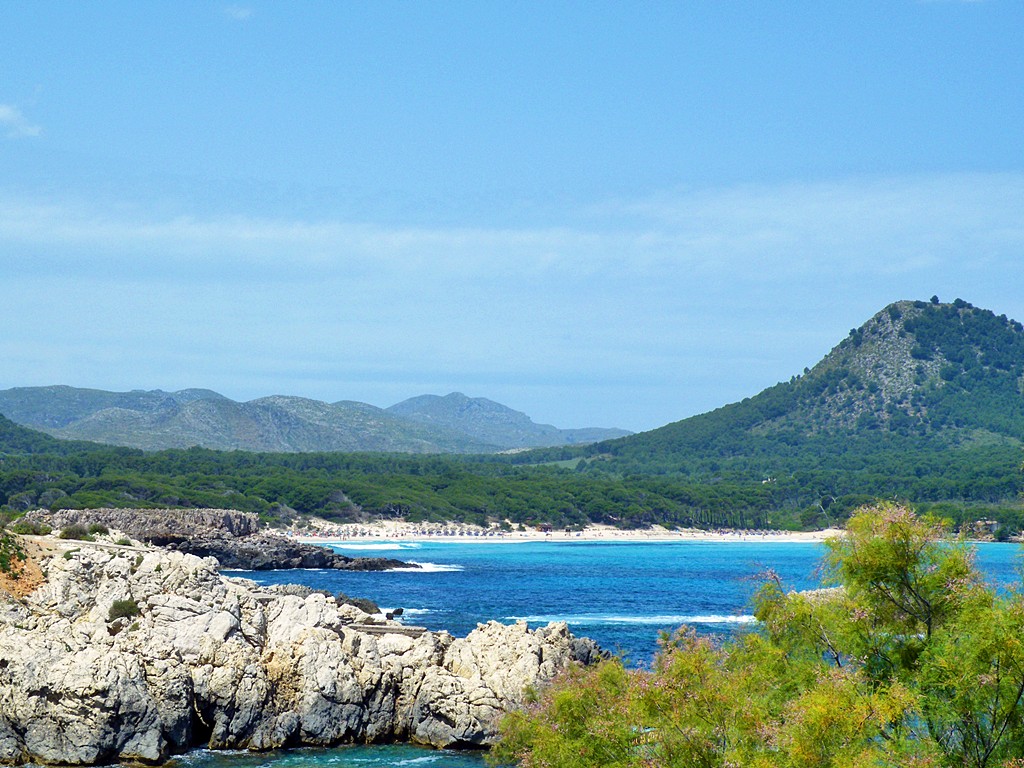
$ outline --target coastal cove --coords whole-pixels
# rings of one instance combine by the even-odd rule
[[[330,548],[348,556],[384,554],[422,566],[416,571],[351,572],[339,573],[321,569],[229,573],[268,585],[290,582],[372,598],[385,610],[403,608],[403,622],[463,636],[481,622],[526,620],[533,628],[551,621],[566,621],[574,634],[592,638],[604,648],[623,655],[633,664],[646,665],[657,649],[658,634],[689,623],[704,633],[729,633],[752,622],[749,603],[766,568],[775,571],[789,590],[820,587],[819,563],[825,547],[821,542],[717,540],[698,541],[527,541],[506,545],[494,543],[452,543],[436,540],[334,542]],[[1020,544],[976,543],[979,563],[994,585],[1018,583]]]
[[[474,748],[493,742],[498,714],[522,703],[522,691],[549,679],[571,659],[593,664],[598,655],[592,637],[636,668],[649,665],[659,634],[688,623],[700,633],[727,635],[754,626],[748,601],[767,570],[793,590],[818,586],[821,542],[767,541],[757,540],[649,541],[526,541],[510,544],[402,540],[352,541],[335,545],[356,555],[395,552],[410,566],[374,573],[327,568],[218,572],[215,560],[157,548],[54,539],[44,545],[63,555],[41,561],[49,576],[23,603],[9,602],[0,653],[8,662],[0,710],[0,741],[7,762],[18,763],[17,754],[48,764],[106,764],[115,759],[157,762],[170,759],[195,768],[282,768],[292,764],[384,768],[411,765],[463,768],[482,765],[483,755]],[[994,587],[1009,588],[1019,581],[1017,544],[975,544],[981,572]],[[339,588],[376,599],[406,624],[369,615],[329,594]],[[411,744],[429,744],[450,749],[421,749]],[[45,701],[30,692],[48,690]]]
[[[373,599],[385,610],[403,608],[402,621],[462,636],[489,619],[507,622],[525,620],[533,627],[564,620],[575,634],[590,637],[607,649],[644,665],[656,651],[658,634],[690,623],[706,632],[728,632],[750,621],[749,602],[764,568],[772,568],[794,589],[812,588],[820,583],[815,573],[823,545],[814,542],[708,541],[548,541],[536,539],[507,543],[501,540],[469,543],[433,539],[333,542],[330,548],[343,555],[385,555],[419,565],[420,569],[343,574],[317,569],[226,573],[251,579],[265,585],[293,582]]]
[[[588,636],[639,665],[647,664],[656,648],[658,631],[670,631],[685,621],[705,633],[729,633],[749,624],[749,599],[758,584],[757,574],[770,567],[793,589],[819,586],[817,567],[824,547],[820,542],[775,542],[707,541],[669,542],[525,542],[508,546],[430,541],[339,542],[333,546],[342,553],[385,551],[426,566],[418,572],[344,573],[315,570],[237,573],[267,584],[292,581],[327,590],[339,588],[378,599],[382,606],[405,608],[405,622],[464,635],[480,621],[526,619],[533,627],[549,620],[566,620],[575,634]],[[425,750],[404,746],[373,746],[254,755],[199,752],[190,754],[183,760],[189,768],[288,768],[296,764],[342,768],[394,768],[411,765],[433,768],[465,768],[484,765],[480,754]],[[978,562],[991,584],[1005,587],[1019,582],[1020,547],[1015,544],[978,543]]]
[[[0,601],[0,762],[6,764],[103,765],[115,762],[157,764],[197,748],[262,752],[287,748],[366,744],[414,744],[467,749],[495,743],[500,715],[523,704],[526,691],[551,679],[572,663],[591,664],[603,655],[592,640],[572,637],[563,623],[532,631],[523,623],[490,622],[459,638],[400,625],[330,595],[291,583],[273,589],[221,574],[216,560],[150,546],[37,536],[20,551],[37,558],[45,579],[19,601],[13,594]]]

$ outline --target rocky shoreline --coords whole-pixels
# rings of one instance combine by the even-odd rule
[[[592,641],[573,637],[562,623],[530,631],[525,624],[486,623],[463,639],[379,619],[314,590],[261,588],[252,581],[221,576],[216,560],[164,549],[102,546],[61,541],[60,548],[39,559],[45,582],[20,600],[0,592],[0,763],[92,765],[119,761],[157,763],[192,747],[263,750],[285,747],[402,741],[435,746],[487,746],[495,738],[497,721],[506,710],[522,704],[525,688],[545,682],[572,663],[593,664],[603,654]]]
[[[372,571],[419,567],[418,565],[388,558],[372,557],[347,557],[336,553],[325,547],[297,541],[262,528],[259,518],[255,514],[230,510],[203,509],[181,510],[159,509],[105,509],[47,511],[37,510],[26,513],[25,520],[60,529],[73,525],[87,526],[96,524],[120,531],[134,539],[201,557],[215,557],[223,568],[235,570],[265,570],[307,568]]]

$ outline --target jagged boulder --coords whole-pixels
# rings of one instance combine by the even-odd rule
[[[602,653],[592,642],[574,638],[562,624],[531,631],[524,625],[485,624],[463,639],[377,619],[322,592],[262,589],[251,581],[220,576],[215,560],[161,550],[106,550],[83,545],[43,562],[48,581],[22,602],[0,598],[0,763],[96,764],[122,760],[156,762],[192,746],[259,750],[291,746],[404,740],[433,745],[486,745],[493,740],[499,714],[522,702],[524,688],[545,682],[569,663],[590,663]]]

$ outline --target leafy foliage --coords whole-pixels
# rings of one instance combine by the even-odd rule
[[[25,559],[25,553],[17,536],[7,530],[0,528],[0,573],[6,574],[17,577],[19,573],[18,564]]]
[[[48,525],[31,520],[18,520],[9,526],[9,530],[16,534],[27,535],[48,535],[53,529]]]
[[[830,766],[1015,766],[1024,749],[1024,602],[1021,594],[998,595],[983,585],[974,565],[970,548],[943,540],[944,528],[933,519],[917,517],[905,507],[886,505],[864,509],[852,518],[847,536],[831,541],[826,565],[840,589],[790,594],[770,579],[757,598],[759,629],[722,644],[684,629],[664,642],[651,670],[628,670],[616,659],[591,669],[572,671],[503,723],[503,737],[491,760],[499,764],[514,761],[536,768],[599,766],[751,766],[756,768]]]

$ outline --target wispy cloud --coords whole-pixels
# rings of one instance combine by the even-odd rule
[[[494,278],[551,279],[568,276],[581,281],[611,276],[658,280],[669,274],[686,274],[696,279],[752,278],[774,282],[817,275],[890,276],[974,260],[1016,262],[1024,246],[1024,174],[965,174],[907,178],[859,179],[827,183],[760,186],[673,193],[603,206],[570,226],[539,228],[395,228],[341,221],[294,221],[240,217],[117,217],[91,207],[54,202],[34,204],[0,198],[0,241],[61,247],[71,254],[79,246],[87,251],[89,268],[144,252],[148,261],[190,269],[197,261],[219,263],[259,272],[283,267],[352,274],[355,267],[382,276],[421,274],[449,275],[461,280]]]
[[[968,259],[995,258],[1015,261],[1024,245],[1024,174],[948,174],[928,176],[865,178],[816,183],[798,183],[769,186],[745,185],[721,190],[681,191],[605,206],[596,212],[620,224],[670,236],[679,254],[686,254],[690,267],[717,272],[745,267],[762,268],[767,279],[819,273],[893,275]]]
[[[227,5],[223,10],[225,15],[229,18],[236,21],[246,21],[251,17],[253,12],[251,8],[238,5]]]
[[[80,355],[86,343],[119,350],[149,367],[151,385],[172,386],[164,377],[187,358],[193,385],[209,386],[249,365],[252,381],[278,382],[272,390],[338,399],[384,400],[384,390],[400,396],[487,384],[479,393],[501,400],[503,391],[584,386],[603,391],[616,415],[634,407],[635,416],[573,418],[572,422],[656,426],[655,417],[642,415],[661,401],[680,416],[747,396],[812,364],[855,325],[897,298],[959,297],[1024,320],[1024,304],[1014,284],[1024,246],[1024,174],[959,174],[676,191],[579,213],[561,227],[392,227],[348,221],[158,215],[126,205],[0,197],[0,280],[8,291],[0,320],[17,339],[65,344],[65,352],[23,362],[25,370],[45,370],[48,358],[66,360],[76,382],[100,382],[108,366]],[[627,407],[613,383],[633,371],[654,389]],[[361,370],[363,395],[338,387]],[[40,312],[41,295],[49,306],[77,307],[77,313]],[[696,382],[707,383],[701,398],[679,399]],[[302,370],[319,380],[288,379]],[[53,371],[53,381],[72,374]]]
[[[21,138],[38,136],[42,131],[41,127],[29,121],[16,106],[6,104],[0,104],[0,130],[3,130],[7,138]]]

